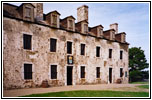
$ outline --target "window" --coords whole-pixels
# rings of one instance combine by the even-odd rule
[[[88,31],[88,25],[86,24],[84,24],[84,33],[87,33]]]
[[[72,29],[73,29],[73,21],[71,20],[69,20],[69,28]]]
[[[100,67],[96,67],[96,78],[100,78]]]
[[[53,25],[55,25],[56,27],[57,23],[57,15],[52,15],[53,19]]]
[[[127,71],[125,71],[125,77],[127,77]]]
[[[32,79],[32,64],[24,64],[24,79]]]
[[[100,47],[96,47],[96,57],[100,57]]]
[[[124,76],[123,75],[123,68],[120,68],[120,77]]]
[[[31,15],[31,8],[26,7],[26,17],[29,17],[30,19]]]
[[[109,58],[112,58],[112,49],[109,49]]]
[[[85,66],[81,66],[81,78],[85,78]]]
[[[72,42],[69,42],[68,40],[67,45],[67,52],[68,54],[72,54]]]
[[[51,79],[57,79],[57,65],[51,65]]]
[[[123,59],[123,51],[120,51],[120,59]]]
[[[23,34],[23,41],[24,49],[32,50],[31,49],[31,40],[32,36],[31,35]]]
[[[85,44],[81,44],[81,55],[85,55]]]
[[[50,40],[50,51],[52,52],[56,52],[56,44],[57,40],[52,38]]]

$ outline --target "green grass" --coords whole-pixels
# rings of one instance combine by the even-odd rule
[[[97,91],[93,90],[95,91],[91,90],[82,90],[78,91],[72,91],[56,92],[48,93],[38,94],[34,94],[23,96],[21,97],[148,97],[149,95],[149,93],[147,92],[131,92],[115,91],[101,91],[95,90]]]
[[[149,85],[141,85],[139,86],[136,87],[147,89],[149,89]]]
[[[149,82],[132,82],[129,84],[149,84]]]

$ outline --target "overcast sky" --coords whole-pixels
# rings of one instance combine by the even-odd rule
[[[44,8],[44,12],[45,14],[51,11],[56,10],[61,14],[60,18],[63,18],[67,16],[72,15],[77,19],[77,8],[82,5],[84,5],[84,4],[89,6],[89,26],[92,27],[100,24],[104,26],[104,30],[105,30],[109,29],[109,25],[113,23],[118,23],[118,32],[126,32],[126,41],[130,43],[130,46],[128,47],[141,47],[145,52],[147,60],[149,60],[149,4],[147,3],[105,3],[99,2],[101,3],[44,3],[43,8]],[[15,5],[20,5],[20,3],[15,3]]]

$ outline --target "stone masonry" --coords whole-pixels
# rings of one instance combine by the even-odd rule
[[[41,86],[42,82],[47,79],[49,86],[61,86],[68,85],[67,82],[68,78],[67,71],[67,66],[72,66],[72,74],[70,74],[71,78],[72,76],[71,85],[86,84],[107,84],[118,83],[118,79],[122,81],[119,83],[128,83],[128,48],[129,44],[125,41],[125,37],[126,33],[118,33],[118,25],[117,23],[110,25],[110,30],[103,31],[103,26],[101,25],[94,27],[88,27],[88,6],[85,5],[78,8],[77,11],[78,21],[79,22],[75,23],[75,18],[71,16],[63,19],[59,18],[60,14],[56,11],[51,12],[47,14],[43,14],[43,3],[32,4],[28,3],[24,3],[18,7],[13,5],[4,3],[3,6],[3,85],[4,89],[20,88],[37,87]],[[32,79],[25,79],[24,76],[25,75],[24,66],[25,63],[32,64]],[[32,36],[31,41],[31,50],[24,49],[23,34],[27,34]],[[57,79],[51,79],[50,65],[57,65]],[[50,52],[50,38],[53,38],[57,40],[56,45],[56,52]],[[67,54],[67,41],[72,42],[72,54]],[[85,66],[85,78],[81,78],[81,66]],[[85,44],[85,54],[81,56],[81,44]],[[67,57],[69,56],[73,57],[72,64],[68,64]],[[99,57],[96,56],[96,47],[100,47]],[[96,67],[100,67],[99,78],[96,77],[97,73]],[[109,49],[112,49],[112,56],[113,57],[109,58]],[[123,56],[120,60],[120,51],[122,51]],[[122,75],[120,78],[120,68],[122,68]],[[70,20],[72,20],[73,24],[70,24]],[[110,72],[110,68],[112,68],[112,72]],[[30,11],[26,8],[29,7]],[[56,15],[58,17],[52,17]],[[55,25],[54,22],[58,22]],[[111,76],[111,82],[110,79],[110,74]],[[84,28],[87,27],[87,30]],[[69,22],[69,24],[66,23]]]

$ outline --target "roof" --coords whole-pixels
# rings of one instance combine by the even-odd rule
[[[107,30],[103,31],[103,32],[114,31],[116,31],[114,29],[111,29]]]
[[[125,32],[121,32],[117,34],[114,35],[126,34]]]
[[[52,11],[46,14],[46,16],[52,13],[57,13],[59,15],[61,14],[57,11],[55,10],[53,11]]]
[[[101,25],[96,25],[98,26],[90,27],[90,29],[91,29],[99,27],[105,28]]]
[[[68,18],[71,18],[75,20],[75,18],[71,15],[69,16],[68,16],[60,20],[64,20]]]
[[[84,22],[88,23],[88,21],[86,20],[85,20],[75,23],[78,24],[82,22]]]

